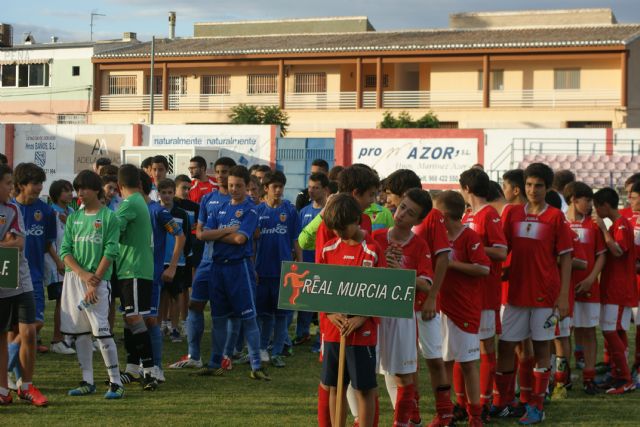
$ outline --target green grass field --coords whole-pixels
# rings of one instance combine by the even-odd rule
[[[311,426],[316,424],[316,393],[320,370],[317,355],[310,353],[310,344],[295,348],[295,355],[287,360],[287,367],[280,369],[266,367],[274,381],[260,382],[248,379],[248,365],[237,366],[223,377],[203,378],[189,376],[190,370],[170,370],[165,366],[186,353],[186,343],[175,343],[165,340],[164,360],[167,382],[154,392],[142,392],[138,384],[128,385],[123,401],[106,401],[102,396],[107,387],[101,384],[106,375],[101,356],[94,352],[94,370],[99,393],[85,397],[69,397],[65,394],[81,380],[81,374],[75,357],[50,354],[37,355],[35,383],[49,397],[50,405],[46,408],[36,408],[19,401],[8,407],[0,407],[0,426],[102,425],[189,426]],[[622,396],[587,396],[581,390],[581,379],[577,378],[567,401],[555,402],[548,405],[546,426],[640,426],[640,392]],[[379,377],[380,390],[381,426],[391,426],[393,414],[383,379]],[[424,372],[421,388],[421,408],[424,421],[430,420],[434,410],[433,401]],[[49,342],[51,334],[51,304],[47,309],[48,321],[43,334],[43,342]],[[203,360],[209,357],[209,333],[205,332],[203,343]],[[516,420],[492,421],[493,425],[516,425]],[[124,356],[123,345],[119,343],[121,362]],[[123,329],[117,326],[119,338]]]

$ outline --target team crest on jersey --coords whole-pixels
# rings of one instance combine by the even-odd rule
[[[372,220],[375,221],[377,217],[378,214],[374,212],[373,214],[372,212]]]
[[[96,219],[94,222],[94,228],[97,230],[101,229],[102,225],[102,220],[100,219]]]
[[[369,260],[363,260],[362,265],[364,267],[373,267],[373,261]]]
[[[285,213],[280,213],[279,218],[281,222],[286,222],[287,218],[287,214]]]
[[[235,214],[236,218],[240,218],[242,216],[243,212],[243,211],[244,210],[240,209],[235,212]]]
[[[36,210],[34,213],[34,217],[35,221],[39,221],[38,222],[42,220],[42,217],[43,215],[41,210]]]
[[[0,225],[5,225],[6,223],[6,215],[2,214],[0,214]]]

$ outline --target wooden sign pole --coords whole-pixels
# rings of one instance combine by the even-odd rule
[[[336,402],[335,423],[336,427],[344,427],[346,421],[345,412],[343,408],[344,398],[345,393],[344,374],[346,359],[346,337],[341,334],[339,353],[339,361],[338,370],[337,387]]]

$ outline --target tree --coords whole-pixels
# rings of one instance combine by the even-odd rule
[[[414,121],[409,113],[405,111],[399,112],[397,119],[392,112],[387,111],[383,115],[383,119],[380,124],[380,128],[440,128],[439,121],[434,113],[430,112],[418,119]]]
[[[259,107],[254,105],[240,104],[231,108],[231,112],[229,115],[230,122],[234,124],[261,124],[280,125],[281,135],[285,135],[289,124],[289,118],[286,112],[282,111],[278,106],[267,106]]]

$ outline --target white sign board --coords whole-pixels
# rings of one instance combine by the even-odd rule
[[[352,155],[353,163],[364,163],[376,170],[381,177],[385,177],[399,169],[411,169],[419,176],[422,182],[444,188],[450,186],[457,187],[460,173],[478,163],[478,139],[472,138],[354,138],[352,144]]]
[[[35,131],[30,131],[25,134],[24,155],[24,161],[34,163],[44,169],[47,175],[57,174],[57,136],[54,134],[47,134],[36,127]]]

